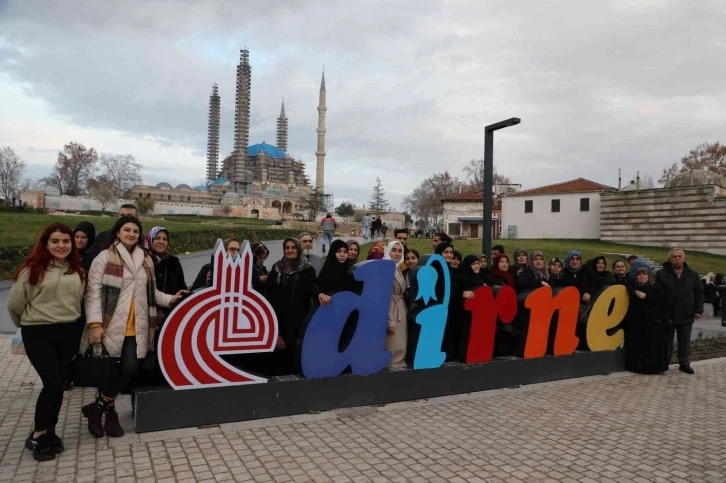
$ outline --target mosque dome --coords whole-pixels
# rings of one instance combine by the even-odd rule
[[[156,185],[156,188],[173,189],[171,185],[169,183],[165,182],[161,182]]]
[[[178,184],[175,189],[184,190],[190,190],[192,189],[189,185],[185,184]]]
[[[286,157],[286,153],[277,147],[264,142],[262,143],[253,145],[248,147],[248,155],[255,156],[259,153],[263,151],[266,156],[271,157],[284,159]]]
[[[211,182],[211,184],[223,185],[228,183],[229,182],[227,178],[221,177],[220,177]]]
[[[228,192],[223,195],[223,198],[239,198],[239,195],[236,193],[232,191]]]
[[[207,190],[207,186],[203,185],[199,185],[195,187],[194,190],[201,191],[205,191]]]

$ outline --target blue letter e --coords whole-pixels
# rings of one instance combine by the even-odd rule
[[[343,292],[333,295],[329,305],[318,307],[308,325],[303,338],[301,354],[301,367],[303,376],[307,378],[333,377],[338,375],[350,365],[353,375],[364,375],[377,373],[387,365],[391,357],[390,353],[384,349],[389,309],[391,301],[396,263],[391,260],[377,260],[364,262],[356,266],[353,274],[355,279],[363,283],[363,290],[360,296],[350,292]],[[342,353],[338,351],[339,342],[348,317],[356,310],[359,312],[357,327],[348,346]]]

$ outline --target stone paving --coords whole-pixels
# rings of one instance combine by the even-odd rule
[[[66,451],[52,461],[38,464],[22,445],[29,431],[40,382],[26,358],[9,354],[9,337],[0,337],[0,481],[108,482],[237,481],[282,482],[642,482],[726,482],[726,358],[695,363],[696,376],[689,376],[672,369],[664,375],[646,376],[623,373],[419,401],[171,431],[137,434],[132,433],[128,395],[119,399],[119,411],[128,434],[122,438],[94,440],[87,432],[79,407],[95,398],[92,389],[67,392],[57,432],[64,439]]]

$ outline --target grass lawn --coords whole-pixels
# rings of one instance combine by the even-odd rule
[[[19,213],[0,212],[0,247],[21,246],[34,245],[37,234],[43,227],[53,222],[62,222],[72,228],[81,221],[88,221],[95,225],[97,233],[111,228],[116,220],[115,216],[65,216]],[[140,219],[145,230],[154,226],[163,225],[171,231],[187,231],[211,229],[218,227],[248,226],[253,225],[257,226],[265,224],[263,220],[240,218],[205,217],[183,216],[161,217],[145,216]]]
[[[522,247],[528,250],[539,250],[544,252],[547,261],[554,256],[564,259],[567,252],[572,249],[577,249],[582,252],[583,259],[587,260],[599,255],[603,255],[607,258],[609,268],[619,256],[609,254],[635,254],[648,257],[660,263],[667,260],[668,248],[653,247],[619,244],[594,240],[558,240],[554,239],[504,240],[493,240],[493,245],[502,244],[505,248],[505,252],[511,256],[517,248]],[[711,271],[726,273],[726,256],[715,255],[701,252],[686,252],[686,260],[687,264],[702,276]],[[471,254],[480,254],[482,249],[481,240],[454,240],[454,247],[465,256]],[[408,246],[418,251],[421,255],[433,252],[432,239],[409,239]],[[363,258],[366,256],[371,244],[366,244],[362,249]]]

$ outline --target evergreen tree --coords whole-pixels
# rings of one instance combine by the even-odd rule
[[[381,183],[380,178],[377,177],[375,186],[373,188],[373,192],[372,197],[370,203],[370,209],[375,211],[377,215],[380,215],[380,212],[385,210],[388,203],[385,197],[385,193]]]

